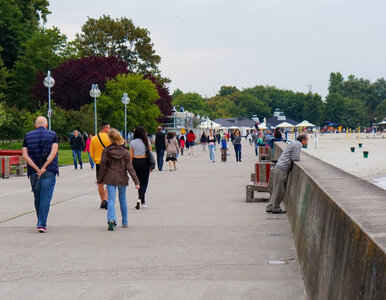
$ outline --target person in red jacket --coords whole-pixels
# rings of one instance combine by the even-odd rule
[[[195,143],[196,136],[195,135],[193,132],[193,130],[190,130],[187,136],[187,140],[189,145],[189,155],[193,155],[193,150]]]

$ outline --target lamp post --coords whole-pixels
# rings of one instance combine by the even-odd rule
[[[51,105],[51,87],[53,87],[55,83],[55,81],[51,76],[50,72],[48,69],[47,75],[48,76],[44,78],[43,83],[48,89],[48,111],[47,115],[49,123],[49,130],[51,130],[51,118],[52,114]]]
[[[98,84],[92,84],[90,92],[90,96],[94,98],[94,115],[95,131],[95,135],[97,135],[97,111],[96,102],[98,101],[95,99],[101,95],[101,92],[98,87]]]
[[[127,93],[124,93],[122,99],[121,97],[121,102],[125,104],[125,123],[124,121],[125,125],[125,135],[124,139],[126,142],[127,136],[127,104],[131,103],[130,102],[130,98],[127,95]]]

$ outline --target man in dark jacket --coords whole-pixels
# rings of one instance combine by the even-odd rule
[[[165,135],[162,131],[162,127],[160,126],[158,126],[158,131],[155,135],[155,145],[157,157],[157,164],[159,171],[162,171],[163,165],[163,161],[165,149]]]
[[[70,145],[72,149],[73,158],[74,166],[75,171],[77,168],[77,160],[79,161],[80,169],[82,169],[82,162],[81,153],[85,147],[84,144],[83,138],[80,136],[78,131],[76,129],[74,132],[74,137],[73,135],[70,139]]]
[[[38,220],[37,225],[38,231],[42,233],[46,232],[47,219],[56,181],[56,177],[59,173],[58,164],[58,157],[57,153],[58,149],[58,139],[55,132],[47,130],[47,119],[41,116],[36,119],[35,125],[36,129],[33,131],[27,133],[22,146],[22,155],[27,164],[28,175],[34,195],[34,202]]]

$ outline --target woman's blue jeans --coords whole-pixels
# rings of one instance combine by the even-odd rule
[[[30,181],[33,193],[34,193],[34,200],[35,208],[38,220],[37,227],[42,227],[46,228],[47,224],[47,220],[50,207],[50,203],[53,195],[54,189],[56,182],[56,174],[50,172],[46,172],[38,178],[36,173],[30,174]]]
[[[113,219],[116,224],[118,224],[116,214],[115,207],[116,189],[118,188],[120,206],[122,218],[122,225],[128,225],[127,214],[126,190],[126,186],[107,185],[108,197],[107,223],[108,222]]]
[[[214,161],[215,159],[215,145],[208,145],[209,153],[210,157],[210,161]]]
[[[241,144],[235,144],[234,146],[236,157],[236,161],[241,161]]]
[[[89,161],[90,165],[93,170],[94,167],[94,163],[91,156],[90,152],[86,152],[88,153]]]

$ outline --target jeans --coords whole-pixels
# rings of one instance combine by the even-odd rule
[[[94,169],[94,163],[91,157],[91,156],[90,152],[86,152],[88,153],[89,161],[91,168],[92,169]]]
[[[122,219],[122,225],[128,225],[127,212],[126,191],[126,186],[107,185],[108,197],[107,223],[108,222],[113,219],[116,224],[118,224],[117,220],[115,207],[116,189],[117,187],[118,189],[120,206]]]
[[[215,145],[208,145],[209,153],[210,157],[210,161],[214,161],[215,159]]]
[[[47,219],[52,198],[56,181],[56,174],[49,172],[45,172],[39,179],[36,173],[30,174],[30,181],[33,193],[34,193],[34,203],[37,216],[38,220],[37,227],[47,227]]]
[[[241,144],[235,144],[234,146],[236,157],[236,161],[241,161]]]
[[[255,142],[254,144],[255,150],[255,155],[258,156],[258,149],[259,145]]]
[[[72,150],[73,158],[75,169],[77,169],[77,159],[79,162],[79,164],[82,169],[82,161],[81,154],[81,150]]]
[[[165,149],[158,149],[157,147],[156,151],[157,159],[157,165],[159,170],[162,171],[163,166],[163,162]]]

